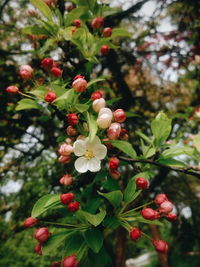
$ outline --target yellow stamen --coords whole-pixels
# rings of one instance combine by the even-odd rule
[[[84,155],[86,158],[87,160],[88,158],[88,160],[93,158],[94,156],[93,152],[91,151],[89,151],[87,150]]]

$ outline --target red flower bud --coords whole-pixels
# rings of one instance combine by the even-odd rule
[[[65,205],[71,203],[69,202],[73,202],[72,201],[75,197],[76,196],[72,193],[68,193],[64,194],[61,194],[60,197],[60,201],[63,202],[61,203]]]
[[[34,71],[31,66],[27,65],[21,65],[19,70],[19,74],[21,78],[28,80],[32,77],[33,71]]]
[[[76,26],[78,29],[81,25],[81,20],[77,19],[76,18],[73,22],[74,26]]]
[[[173,204],[169,201],[165,201],[161,203],[159,208],[159,212],[162,213],[166,214],[170,213],[173,209]]]
[[[177,215],[173,213],[168,213],[170,214],[167,214],[165,218],[169,221],[172,222],[176,221],[177,219]]]
[[[120,175],[119,171],[112,169],[111,168],[109,172],[111,176],[111,177],[116,180],[118,180],[120,176]]]
[[[44,58],[41,62],[41,64],[42,68],[47,69],[51,69],[53,65],[54,62],[52,58]]]
[[[107,131],[107,135],[109,138],[110,139],[115,140],[119,138],[121,130],[121,125],[118,123],[111,123],[111,124],[108,129]]]
[[[80,206],[80,203],[76,201],[72,202],[67,205],[69,211],[72,212],[77,212],[75,211],[79,210]]]
[[[102,45],[101,48],[101,54],[103,55],[107,55],[109,53],[110,49],[108,45]]]
[[[135,241],[136,240],[140,238],[142,234],[139,228],[135,228],[131,230],[130,233],[130,238]]]
[[[69,125],[66,130],[66,131],[68,135],[69,136],[73,136],[77,135],[77,130],[70,125]]]
[[[32,227],[39,221],[37,219],[32,217],[29,217],[25,219],[24,226],[30,228],[28,227]]]
[[[70,113],[72,114],[68,114],[67,117],[68,123],[73,126],[78,124],[79,120],[77,115],[74,113]]]
[[[53,92],[49,92],[45,95],[44,100],[49,103],[50,103],[54,101],[57,97],[57,95]]]
[[[136,184],[138,188],[143,189],[147,189],[149,184],[147,180],[141,177],[138,177],[136,180]]]
[[[37,244],[34,248],[34,250],[40,257],[42,254],[41,243]]]
[[[96,92],[92,93],[91,98],[92,101],[94,101],[94,100],[102,98],[102,93],[99,91],[94,91]]]
[[[69,156],[74,150],[72,146],[72,145],[64,143],[60,146],[60,147],[58,151],[59,154],[63,156]]]
[[[53,75],[53,76],[57,77],[61,77],[62,75],[62,70],[61,69],[57,67],[53,67],[52,69],[51,67],[51,72]]]
[[[14,86],[10,86],[6,88],[6,91],[11,94],[19,93],[19,91],[18,87]]]
[[[103,32],[103,36],[106,37],[110,37],[112,34],[112,28],[108,27],[107,27],[105,28],[104,28]]]
[[[39,228],[35,231],[34,238],[40,242],[41,243],[45,243],[43,242],[47,241],[51,234],[48,229],[49,228],[43,227],[41,228]]]
[[[126,115],[123,109],[118,109],[114,111],[113,114],[114,118],[116,122],[121,123],[125,121],[126,119]]]
[[[104,18],[100,17],[97,17],[93,19],[91,25],[93,29],[98,29],[102,27],[103,27],[104,23]]]
[[[72,255],[73,256],[69,256],[65,257],[62,264],[63,264],[63,267],[78,267],[78,262],[76,258],[76,256]]]
[[[71,161],[71,157],[69,155],[67,156],[63,156],[61,155],[58,159],[59,162],[62,163],[69,163]]]
[[[168,201],[168,199],[166,195],[164,194],[158,194],[155,198],[154,202],[158,205],[160,205],[162,202],[167,201]]]
[[[166,253],[168,250],[168,245],[165,241],[161,240],[152,240],[152,243],[157,251],[161,253]]]
[[[112,170],[116,170],[118,168],[120,160],[119,162],[119,159],[116,157],[112,157],[111,159],[110,157],[109,164],[109,168]]]
[[[82,92],[86,90],[87,86],[87,82],[81,75],[77,75],[76,77],[75,75],[74,82],[73,80],[72,86],[75,90],[77,92]]]
[[[73,183],[73,179],[71,175],[69,174],[68,174],[64,175],[64,176],[60,178],[59,182],[65,186],[68,186],[72,184]]]
[[[145,208],[140,212],[142,216],[142,217],[148,220],[154,220],[159,218],[160,216],[158,212],[150,208]]]

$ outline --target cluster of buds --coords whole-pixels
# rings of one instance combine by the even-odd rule
[[[51,235],[51,234],[48,229],[47,227],[43,227],[36,229],[36,230],[34,234],[34,237],[39,243],[35,246],[34,251],[40,255],[41,257],[42,253],[42,244],[46,242],[49,238]]]
[[[62,77],[62,71],[58,66],[56,62],[51,58],[44,58],[41,62],[41,67],[47,71],[50,71],[53,76],[56,77]]]
[[[72,145],[67,143],[63,143],[60,147],[58,151],[58,152],[60,156],[58,159],[59,162],[62,163],[69,163],[71,161],[71,157],[70,156],[73,151],[73,149]]]
[[[120,174],[118,170],[117,170],[119,166],[120,161],[119,160],[117,157],[114,157],[110,158],[110,159],[108,163],[109,167],[109,172],[112,177],[117,180],[118,178],[119,180]]]
[[[80,203],[76,201],[73,201],[75,197],[76,196],[72,193],[67,193],[65,194],[61,194],[60,196],[60,200],[62,204],[67,205],[68,211],[73,212],[77,212],[75,211],[79,210],[80,206]]]
[[[135,182],[137,187],[138,188],[143,190],[148,188],[149,187],[149,183],[148,180],[147,180],[142,177],[138,177]]]

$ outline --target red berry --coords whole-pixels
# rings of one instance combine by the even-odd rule
[[[116,122],[121,123],[125,121],[126,119],[126,115],[123,109],[118,109],[114,111],[113,114],[114,118]]]
[[[19,93],[19,91],[18,87],[14,86],[10,86],[6,88],[6,91],[11,94]]]
[[[62,70],[57,67],[53,67],[52,69],[51,67],[51,72],[53,75],[53,76],[57,77],[61,77],[62,75]]]
[[[76,258],[76,256],[72,255],[73,256],[69,256],[65,257],[62,264],[64,264],[61,266],[66,267],[78,267],[78,262]]]
[[[81,20],[77,19],[76,18],[73,22],[74,26],[76,26],[78,29],[81,25]]]
[[[140,212],[142,216],[142,217],[148,220],[154,220],[159,218],[160,216],[158,212],[150,208],[145,208]]]
[[[168,199],[166,195],[164,194],[158,194],[155,198],[154,202],[158,205],[160,205],[162,202],[167,201],[168,201]]]
[[[77,115],[74,113],[70,113],[72,114],[68,114],[67,117],[68,123],[73,126],[78,124],[79,120]]]
[[[34,250],[40,257],[42,254],[41,243],[37,244],[34,248]]]
[[[60,178],[59,182],[65,186],[68,186],[72,184],[73,182],[72,176],[69,174],[68,174],[64,175],[64,176]]]
[[[94,18],[92,21],[91,25],[93,29],[98,29],[102,27],[103,27],[104,22],[104,18],[100,17],[96,17],[98,18]]]
[[[166,214],[170,213],[173,209],[173,204],[169,201],[165,201],[161,203],[159,208],[159,212],[162,213]]]
[[[50,69],[53,65],[54,62],[52,58],[44,58],[41,62],[41,64],[42,68],[46,69]]]
[[[67,193],[65,194],[61,194],[60,196],[60,200],[64,205],[65,203],[65,205],[70,203],[75,197],[76,196],[72,193]]]
[[[119,166],[119,162],[120,162],[118,158],[116,157],[112,157],[111,159],[110,157],[109,164],[109,168],[113,170],[116,170]]]
[[[167,214],[165,218],[169,221],[172,222],[176,221],[177,219],[177,215],[173,213],[168,213],[170,214]]]
[[[31,227],[32,227],[39,221],[37,219],[32,217],[29,217],[25,219],[24,226],[28,228]]]
[[[94,101],[94,100],[102,98],[102,93],[99,91],[94,91],[96,92],[92,93],[91,98],[92,101]]]
[[[67,205],[69,211],[72,212],[77,212],[75,211],[79,210],[80,206],[80,203],[76,201],[72,202]]]
[[[131,230],[130,233],[130,238],[135,241],[136,240],[140,238],[142,234],[140,230],[141,229],[135,228]]]
[[[43,242],[47,241],[51,234],[48,229],[49,228],[43,227],[41,228],[39,228],[35,231],[34,238],[40,242],[41,243],[45,243]]]
[[[149,184],[147,180],[141,177],[138,177],[136,180],[136,184],[138,188],[143,189],[147,189]]]
[[[102,45],[101,48],[101,54],[103,55],[107,55],[109,53],[110,49],[108,45]]]
[[[75,90],[77,92],[82,92],[86,90],[87,86],[87,82],[81,75],[77,75],[76,77],[75,75],[74,82],[73,80],[72,86]]]
[[[161,240],[152,240],[152,242],[156,250],[161,253],[166,253],[168,250],[168,245],[165,241]]]
[[[50,103],[54,101],[57,97],[57,95],[53,92],[49,92],[45,95],[44,100],[49,103]]]
[[[105,28],[104,28],[103,32],[103,36],[106,37],[110,37],[112,34],[112,28],[108,27],[107,27]]]

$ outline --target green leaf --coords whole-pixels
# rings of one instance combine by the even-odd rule
[[[45,243],[43,244],[42,249],[42,253],[45,255],[49,255],[49,251],[50,253],[51,251],[56,249],[64,240],[67,236],[69,236],[73,234],[72,230],[67,230],[65,231],[60,232],[56,233],[53,233]]]
[[[87,87],[89,87],[94,84],[98,82],[104,81],[106,79],[104,78],[98,78],[93,80],[92,80],[89,82],[88,83]]]
[[[105,193],[97,192],[104,197],[116,208],[118,208],[119,207],[121,202],[122,202],[123,196],[122,192],[119,190],[115,190],[117,191],[113,191],[108,193]]]
[[[171,131],[171,119],[168,118],[165,113],[161,112],[160,112],[152,122],[151,124],[151,128],[155,139],[154,142],[156,146],[160,146],[169,136]]]
[[[85,232],[84,235],[85,240],[88,246],[89,247],[96,253],[98,253],[100,250],[103,244],[103,242],[104,238],[102,233],[99,229],[93,228],[95,229],[90,229]]]
[[[134,177],[129,180],[131,181],[129,181],[124,193],[124,200],[126,203],[130,203],[132,200],[134,196],[135,190],[136,192],[136,186],[135,179]]]
[[[147,136],[143,133],[139,131],[136,131],[137,134],[148,143],[151,144],[152,144],[152,140]]]
[[[177,156],[187,154],[185,155],[190,155],[190,156],[194,154],[194,149],[190,147],[185,146],[179,147],[180,146],[176,146],[169,148],[162,152],[161,157],[162,158],[169,158]]]
[[[88,257],[89,260],[91,264],[89,264],[90,267],[104,267],[113,266],[112,264],[112,260],[109,255],[107,251],[103,246],[100,251],[98,252],[100,253],[95,253],[91,250],[89,250]],[[84,265],[84,267],[87,267],[88,265]]]
[[[30,34],[39,35],[49,35],[49,32],[44,28],[40,27],[36,25],[32,25],[34,26],[28,26],[22,29],[22,33],[30,35]]]
[[[195,135],[193,140],[195,147],[199,153],[200,151],[200,134],[196,134],[198,135]]]
[[[161,226],[163,226],[163,222],[162,224],[161,222],[157,220],[151,221],[147,220],[142,217],[134,217],[134,221],[135,220],[142,223],[151,224]]]
[[[80,112],[81,113],[82,113],[88,110],[89,109],[89,105],[85,104],[76,104],[75,106],[76,110]]]
[[[96,214],[95,215],[85,211],[81,210],[79,210],[78,212],[77,210],[77,215],[82,217],[83,218],[91,224],[95,226],[95,227],[99,225],[104,219],[106,215],[106,211],[103,210]]]
[[[105,220],[104,221],[104,225],[106,228],[110,228],[114,230],[115,229],[120,225],[120,223],[118,219],[116,217],[106,216]]]
[[[112,34],[110,38],[112,39],[118,37],[131,37],[131,33],[126,30],[122,28],[114,28],[112,32]]]
[[[30,0],[31,4],[35,6],[47,19],[52,21],[52,12],[48,5],[42,0]]]
[[[68,107],[68,105],[69,105],[73,104],[76,95],[75,94],[74,89],[69,89],[71,90],[68,90],[63,94],[57,98],[51,103],[55,104],[59,109],[64,109]]]
[[[132,158],[136,158],[137,156],[137,155],[131,144],[129,142],[120,140],[110,140],[110,142],[112,145],[120,150],[131,157]]]
[[[44,99],[44,97],[48,91],[47,91],[45,86],[39,86],[41,87],[37,87],[35,90],[31,90],[30,93],[31,94],[43,99]]]
[[[164,159],[166,158],[160,158],[162,159],[158,159],[158,162],[162,164],[174,166],[179,167],[184,167],[185,165],[186,164],[178,160],[176,160],[172,158],[168,158]]]
[[[85,7],[77,7],[79,8],[75,8],[67,14],[66,19],[66,26],[67,26],[71,25],[74,20],[78,18],[81,19],[82,16],[88,13],[88,9]]]
[[[16,109],[18,111],[28,109],[39,109],[42,107],[34,100],[25,98],[25,99],[20,100],[17,104]]]
[[[35,218],[37,217],[49,209],[60,203],[60,195],[58,194],[49,194],[40,198],[35,204],[32,210],[31,216]]]
[[[89,139],[91,143],[94,139],[96,135],[98,127],[97,128],[97,124],[96,120],[92,114],[89,114],[87,111],[87,119],[89,130]]]

